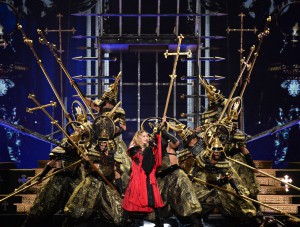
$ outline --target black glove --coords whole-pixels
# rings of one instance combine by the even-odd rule
[[[123,183],[121,178],[117,178],[119,179],[115,179],[116,186],[117,190],[123,198],[124,196],[124,192]]]
[[[238,195],[243,195],[242,191],[238,188],[234,179],[232,177],[229,181],[229,182],[231,186],[236,192]]]
[[[120,135],[125,131],[122,127],[119,127],[119,129],[118,133],[115,134],[114,137],[115,138]]]
[[[217,180],[217,184],[220,188],[221,187],[224,185],[229,183],[228,178],[226,177],[222,178],[221,178]]]
[[[157,144],[152,140],[150,140],[149,143],[149,147],[157,147]]]
[[[141,147],[139,146],[134,146],[129,149],[127,150],[129,151],[127,151],[130,157],[132,157],[136,154],[139,149],[141,149]]]
[[[142,167],[147,175],[151,173],[153,169],[155,162],[154,156],[153,154],[152,147],[146,147],[143,152],[143,156]]]
[[[256,168],[255,163],[254,163],[250,153],[246,154],[244,156],[247,164],[255,168]]]
[[[178,139],[173,135],[168,132],[164,129],[162,131],[162,135],[165,139],[170,141],[170,142],[174,143],[174,144],[178,142]]]
[[[46,166],[42,172],[37,178],[37,181],[42,181],[43,177],[47,175],[47,173],[53,168],[51,166],[47,165]]]

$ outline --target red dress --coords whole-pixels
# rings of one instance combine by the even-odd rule
[[[142,167],[143,155],[143,151],[140,149],[135,155],[131,157],[132,159],[132,172],[130,177],[130,181],[126,190],[122,206],[123,209],[130,212],[145,212],[149,213],[153,211],[153,207],[148,207],[148,198],[146,181],[147,177],[145,172]],[[154,202],[154,208],[159,208],[164,206],[159,190],[156,177],[155,178],[156,169],[161,165],[162,157],[161,143],[161,139],[160,135],[156,135],[157,143],[157,147],[153,147],[152,149],[155,161],[154,167],[149,175],[150,181],[153,190]],[[138,161],[135,160],[138,159]]]

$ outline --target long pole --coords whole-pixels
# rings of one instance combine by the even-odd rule
[[[82,159],[81,159],[77,161],[64,168],[58,170],[50,174],[45,177],[40,181],[37,181],[30,184],[25,187],[26,184],[28,184],[28,182],[31,182],[37,178],[40,174],[39,174],[35,176],[29,181],[22,185],[18,188],[12,193],[8,195],[0,200],[0,203],[9,198],[31,187],[42,182],[43,181],[57,174],[78,164],[82,162],[84,160]]]
[[[256,171],[257,172],[258,172],[275,180],[285,184],[297,190],[298,191],[300,191],[300,188],[291,184],[287,182],[283,182],[282,180],[275,177],[265,172],[251,166],[237,160],[231,158],[227,156],[226,155],[226,159],[231,160],[229,161],[235,162],[246,167]]]
[[[62,109],[65,114],[65,116],[69,122],[73,120],[72,119],[65,106],[59,94],[55,88],[47,72],[42,63],[42,61],[38,56],[36,52],[33,47],[33,41],[28,38],[26,34],[22,28],[22,25],[18,24],[18,28],[21,32],[23,36],[23,40],[26,45],[28,45],[33,54],[37,61],[37,62],[46,78],[58,101]]]
[[[173,67],[172,74],[170,76],[171,80],[170,80],[168,92],[165,106],[163,114],[163,117],[166,116],[168,108],[170,98],[174,82],[174,78],[175,79],[177,75],[176,74],[176,69],[180,53],[180,48],[183,37],[184,38],[182,34],[181,33],[179,37],[178,35],[178,43],[177,50],[175,54],[175,59]],[[167,51],[165,54],[166,59],[168,55],[170,55]]]
[[[216,185],[212,184],[209,183],[196,177],[193,177],[192,180],[194,180],[202,184],[211,186],[212,187],[230,194],[241,199],[249,200],[250,201],[261,205],[269,208],[276,211],[289,217],[295,222],[300,222],[300,220],[299,218],[288,213],[282,211],[276,208],[273,208],[273,207],[266,204],[258,201],[254,199],[248,197],[244,195],[239,195],[231,191],[225,189]]]
[[[54,49],[55,45],[54,45],[47,41],[46,37],[45,36],[42,31],[43,30],[38,29],[37,31],[41,38],[39,39],[42,44],[46,44],[49,48],[56,60],[67,77],[68,78],[71,85],[76,91],[79,96],[89,112],[93,119],[95,119],[95,117],[92,111],[90,106],[87,103],[83,94],[76,83],[72,78],[68,71],[64,65],[61,60],[56,53]]]
[[[40,109],[48,116],[48,117],[51,121],[51,123],[56,125],[62,132],[70,142],[81,154],[84,158],[86,155],[86,154],[72,139],[68,134],[49,113],[43,108]],[[95,172],[97,172],[99,176],[103,179],[105,183],[111,187],[112,189],[117,191],[115,187],[111,184],[101,172],[99,169],[100,168],[96,168],[92,161],[88,159],[87,161]],[[37,100],[33,94],[31,94],[27,97],[31,99],[32,99],[34,103],[41,107],[41,105]]]

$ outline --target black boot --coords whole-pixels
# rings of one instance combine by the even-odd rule
[[[124,195],[125,191],[124,193],[123,183],[121,178],[117,178],[119,179],[115,179],[116,186],[117,190],[122,197],[123,199],[124,197]]]
[[[161,208],[157,208],[153,210],[155,210],[155,227],[163,227],[164,225],[164,220],[162,214],[162,210]]]
[[[125,226],[136,227],[143,226],[144,224],[144,222],[145,214],[141,213],[129,212],[125,211],[124,214],[125,215],[124,218],[126,221],[126,222]]]
[[[75,220],[70,217],[65,217],[65,218],[62,224],[62,227],[73,227],[75,224]]]
[[[256,217],[262,221],[263,221],[263,214],[261,210],[260,204],[258,203],[254,203],[253,201],[253,204],[256,209]],[[257,195],[253,196],[251,198],[257,201],[258,201]]]
[[[203,225],[201,221],[201,216],[198,214],[192,214],[190,217],[191,222],[192,226],[193,227],[203,227]]]

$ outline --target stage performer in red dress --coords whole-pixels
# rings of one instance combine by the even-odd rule
[[[160,193],[155,175],[157,169],[161,164],[162,159],[161,140],[160,134],[155,135],[155,142],[149,141],[149,136],[147,132],[143,130],[138,130],[135,134],[129,146],[128,153],[132,160],[132,170],[129,184],[125,193],[122,207],[129,217],[136,217],[142,217],[147,214],[152,212],[154,209],[155,215],[155,227],[163,227],[163,220],[161,212],[161,209],[164,205]]]

